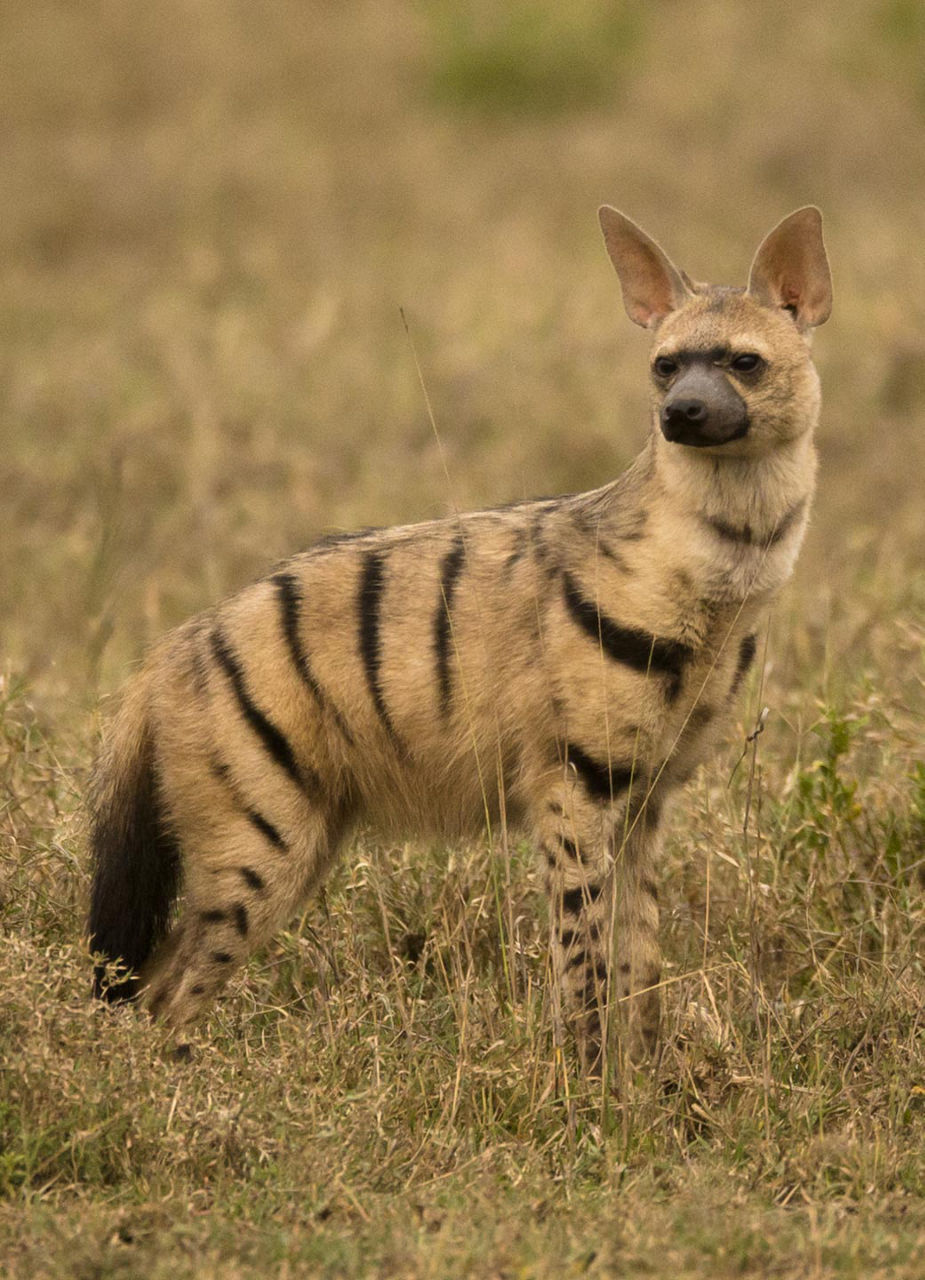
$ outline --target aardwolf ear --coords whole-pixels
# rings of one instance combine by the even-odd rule
[[[632,321],[646,328],[653,328],[671,312],[677,309],[691,294],[684,277],[655,242],[627,217],[606,204],[599,209],[599,216],[607,251],[620,280],[625,308]]]
[[[790,310],[799,328],[804,329],[822,324],[830,316],[832,297],[830,272],[822,236],[822,220],[820,211],[815,206],[807,206],[796,211],[784,219],[765,237],[756,254],[749,274],[748,293],[766,305]]]

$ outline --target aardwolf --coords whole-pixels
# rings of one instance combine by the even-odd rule
[[[746,289],[696,284],[629,218],[606,206],[599,217],[630,319],[651,331],[651,428],[642,453],[622,476],[590,492],[324,540],[161,640],[128,688],[102,750],[92,789],[93,891],[89,930],[98,965],[96,991],[111,1000],[140,994],[150,1011],[178,1027],[196,1018],[240,964],[316,890],[355,819],[366,815],[387,826],[459,834],[499,818],[527,826],[545,866],[553,968],[584,1068],[592,1077],[604,1069],[609,1008],[625,1055],[637,1061],[656,1044],[659,1019],[656,860],[669,798],[709,754],[755,654],[759,619],[792,570],[806,528],[816,469],[813,436],[821,400],[808,337],[830,314],[831,287],[818,209],[801,208],[772,229],[755,254]]]

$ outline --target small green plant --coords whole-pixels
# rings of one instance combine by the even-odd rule
[[[492,111],[535,113],[553,112],[609,101],[620,88],[643,34],[642,12],[638,7],[590,0],[559,6],[521,0],[508,4],[456,4],[449,0],[425,0],[423,7],[431,37],[430,83],[435,96],[445,101]]]

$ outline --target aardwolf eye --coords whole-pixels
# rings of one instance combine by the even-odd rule
[[[653,363],[653,368],[655,373],[658,377],[665,378],[671,377],[678,370],[678,364],[676,360],[666,356],[659,356]]]
[[[764,364],[763,359],[758,355],[754,353],[742,353],[733,357],[730,363],[732,369],[737,372],[744,373],[749,373],[758,371]]]

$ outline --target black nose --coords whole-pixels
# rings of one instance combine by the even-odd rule
[[[662,408],[662,421],[667,426],[679,426],[686,423],[691,424],[701,424],[708,418],[708,409],[703,400],[689,398],[667,402]]]

